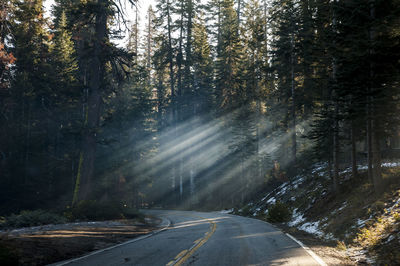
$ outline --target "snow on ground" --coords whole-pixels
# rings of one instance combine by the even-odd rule
[[[400,162],[383,162],[381,165],[381,167],[391,168],[398,167],[400,166]],[[368,170],[368,165],[359,165],[358,164],[357,169],[361,171]],[[344,174],[349,173],[353,170],[351,169],[353,168],[349,167],[340,172],[340,174]]]
[[[345,201],[342,205],[337,211],[339,212],[343,210],[347,205],[347,201]]]
[[[344,202],[343,202],[342,206],[337,209],[333,211],[332,210],[332,214],[335,214],[343,210],[347,205],[347,201],[346,201]]]
[[[271,197],[267,202],[267,204],[275,204],[276,202],[276,201],[275,197]]]
[[[309,233],[315,235],[319,237],[323,237],[325,234],[321,231],[319,229],[319,221],[315,221],[317,222],[307,222],[303,224],[299,227],[297,228],[299,229]]]
[[[393,208],[400,207],[400,198],[398,198],[396,202],[388,209],[389,212],[393,210]]]
[[[263,201],[269,197],[272,192],[269,193],[260,200]]]
[[[257,216],[258,212],[262,209],[259,207],[257,207],[254,212],[253,215],[253,216]]]
[[[234,209],[232,207],[231,209],[223,210],[220,211],[220,213],[224,214],[228,214],[233,213]]]
[[[293,180],[292,184],[294,187],[296,189],[298,185],[299,185],[304,182],[305,178],[301,176],[296,176],[294,182]]]
[[[400,162],[384,162],[386,163],[382,163],[381,166],[384,167],[392,168],[393,167],[398,167],[400,166]]]
[[[356,221],[358,228],[362,228],[365,224],[367,220],[357,219],[357,223]]]
[[[284,183],[279,187],[278,188],[279,191],[275,194],[278,196],[285,194],[287,192],[288,186],[287,187],[288,183],[286,182]]]
[[[327,167],[327,163],[317,163],[319,164],[315,164],[315,166],[312,171],[313,174],[318,173],[325,170]]]
[[[302,213],[298,212],[298,209],[297,208],[293,210],[292,219],[288,224],[290,226],[295,226],[305,221],[305,218],[304,218]]]

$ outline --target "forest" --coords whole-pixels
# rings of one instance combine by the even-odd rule
[[[353,179],[358,177],[358,165],[366,165],[368,178],[377,194],[384,190],[381,166],[382,160],[400,158],[400,0],[159,0],[140,18],[136,0],[55,0],[50,17],[45,15],[42,0],[1,0],[0,8],[0,216],[24,210],[45,209],[63,210],[89,200],[118,202],[134,208],[153,207],[213,210],[240,206],[257,194],[280,182],[292,180],[302,169],[310,168],[314,163],[326,163],[329,168],[332,194],[341,191],[340,171],[350,166]],[[124,46],[115,44],[126,36],[128,40]],[[134,14],[127,14],[127,5],[133,7]],[[139,27],[140,19],[146,21],[144,30]]]

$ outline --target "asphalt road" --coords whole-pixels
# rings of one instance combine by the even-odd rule
[[[258,220],[214,212],[210,213],[181,211],[159,211],[152,210],[148,213],[162,217],[166,220],[171,221],[171,225],[165,230],[146,238],[142,239],[110,249],[67,263],[63,262],[55,265],[97,265],[101,266],[110,265],[205,265],[300,265],[308,266],[321,265],[309,253],[293,240],[283,233],[269,224]]]

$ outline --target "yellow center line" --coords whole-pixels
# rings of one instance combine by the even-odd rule
[[[182,256],[188,251],[186,250],[184,250],[180,252],[175,258],[176,259],[177,259]]]
[[[189,259],[201,246],[205,244],[214,233],[216,230],[216,224],[214,221],[201,217],[198,216],[199,218],[207,220],[210,224],[210,231],[205,233],[205,236],[193,242],[196,244],[193,246],[188,250],[184,250],[179,253],[175,258],[175,261],[170,261],[167,265],[167,266],[176,265],[181,265]]]

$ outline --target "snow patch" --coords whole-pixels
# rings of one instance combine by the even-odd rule
[[[234,209],[232,207],[231,209],[223,210],[220,211],[221,214],[228,214],[233,213]]]
[[[319,237],[323,237],[324,235],[324,233],[319,230],[319,221],[315,221],[317,222],[307,222],[303,224],[299,227],[297,228],[299,229],[309,233],[315,235]]]
[[[279,188],[280,190],[275,194],[278,196],[285,194],[288,188],[287,183],[282,184]]]
[[[394,235],[390,235],[386,241],[386,243],[388,243],[392,241],[395,237]]]
[[[270,195],[272,192],[269,193],[260,200],[263,201],[267,199]]]
[[[253,216],[257,216],[258,212],[262,209],[259,207],[257,207],[254,212],[253,215]]]
[[[345,201],[342,205],[338,210],[338,211],[342,211],[347,205],[347,201]]]
[[[270,204],[275,204],[276,202],[276,201],[275,197],[272,197],[265,203]]]
[[[386,163],[382,163],[381,166],[384,167],[388,167],[390,168],[394,167],[398,167],[400,166],[400,162],[384,162]]]
[[[357,219],[357,224],[358,228],[360,228],[364,226],[367,220],[365,220]]]
[[[299,210],[297,209],[298,208],[294,209],[292,216],[292,220],[288,223],[289,226],[293,226],[292,227],[297,225],[305,221],[305,218],[304,218],[302,213],[297,211]]]

